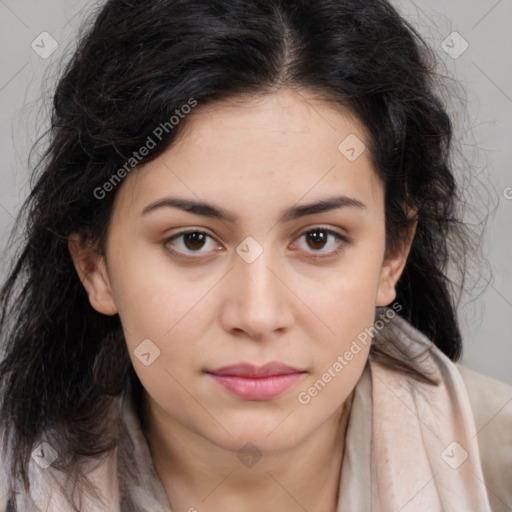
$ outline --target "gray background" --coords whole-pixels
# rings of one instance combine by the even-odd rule
[[[470,286],[459,307],[460,320],[465,342],[462,364],[512,385],[512,244],[511,240],[512,200],[512,59],[510,55],[512,48],[512,0],[403,0],[392,2],[419,31],[440,57],[442,75],[456,79],[463,89],[452,83],[452,96],[448,95],[455,124],[458,152],[458,178],[467,188],[468,207],[464,218],[477,229],[485,221],[487,204],[491,211],[486,224],[484,250],[487,263],[472,270],[481,274],[470,279]],[[62,0],[0,0],[0,36],[1,58],[0,87],[0,110],[2,117],[0,143],[0,249],[4,249],[16,214],[29,189],[29,165],[27,160],[30,147],[46,127],[53,80],[57,75],[62,57],[72,52],[77,32],[85,16],[97,2]],[[48,51],[51,40],[43,32],[49,33],[59,46],[50,57],[44,58],[31,47],[34,40],[40,47],[39,52]],[[443,50],[443,40],[455,53],[466,40],[468,49],[455,59]],[[5,277],[7,266],[2,257],[0,277]],[[453,32],[458,32],[462,38],[454,39]]]

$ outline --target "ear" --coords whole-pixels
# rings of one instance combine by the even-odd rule
[[[81,281],[88,295],[91,306],[100,313],[107,315],[113,315],[117,313],[117,308],[113,296],[110,282],[104,257],[99,255],[92,244],[85,242],[80,235],[73,233],[68,239],[68,249],[72,258],[74,266]]]
[[[377,293],[376,306],[384,306],[388,305],[396,299],[396,291],[395,287],[401,275],[406,263],[415,234],[417,223],[416,209],[408,216],[412,219],[413,215],[415,219],[409,230],[407,240],[396,252],[385,259],[381,269],[378,289]]]

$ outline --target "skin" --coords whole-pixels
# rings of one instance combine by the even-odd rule
[[[334,108],[310,93],[285,88],[263,97],[199,106],[186,118],[185,129],[175,144],[154,161],[132,172],[118,189],[106,245],[106,259],[89,248],[76,234],[70,237],[69,249],[94,309],[106,315],[119,314],[133,366],[145,390],[142,421],[154,463],[174,512],[191,510],[215,512],[229,510],[335,511],[346,427],[354,389],[368,358],[369,343],[305,406],[297,397],[319,379],[365,328],[373,325],[376,306],[387,306],[395,299],[395,286],[404,267],[414,232],[400,251],[385,260],[384,189],[370,162],[368,150],[351,162],[337,148],[350,133],[367,142],[365,128],[344,110]],[[204,372],[239,362],[264,363],[277,360],[306,372],[294,386],[272,400],[245,400],[229,393]],[[215,219],[164,206],[142,216],[145,207],[168,196],[199,200],[220,206],[238,217],[237,222]],[[340,194],[362,201],[364,208],[344,207],[281,223],[277,220],[284,209]],[[237,254],[236,248],[250,235],[264,252],[250,264]],[[133,352],[147,338],[160,349],[160,356],[146,367]],[[248,441],[257,447],[262,456],[252,467],[244,466],[236,454]],[[328,235],[323,243],[306,232],[320,226],[346,236],[347,243]],[[184,236],[169,242],[168,238],[185,230],[199,230],[211,235],[199,243]],[[168,247],[181,251],[182,257],[170,255]]]

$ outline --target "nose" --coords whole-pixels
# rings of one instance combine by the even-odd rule
[[[233,268],[226,283],[227,288],[226,301],[222,314],[222,321],[224,329],[238,335],[244,333],[252,338],[261,340],[276,334],[282,333],[293,324],[293,314],[291,301],[293,296],[287,285],[284,273],[272,258],[269,251],[264,250],[262,254],[253,261],[249,262],[235,254]]]

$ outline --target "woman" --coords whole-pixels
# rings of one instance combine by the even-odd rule
[[[451,122],[434,90],[433,56],[412,27],[385,1],[281,0],[222,1],[188,0],[134,2],[110,0],[101,8],[66,68],[55,92],[50,143],[27,204],[24,247],[3,289],[1,331],[5,347],[0,370],[4,510],[205,511],[236,510],[337,511],[506,511],[512,506],[511,387],[458,365],[462,344],[447,265],[454,254],[466,254],[467,233],[457,214],[458,191],[450,165]]]

